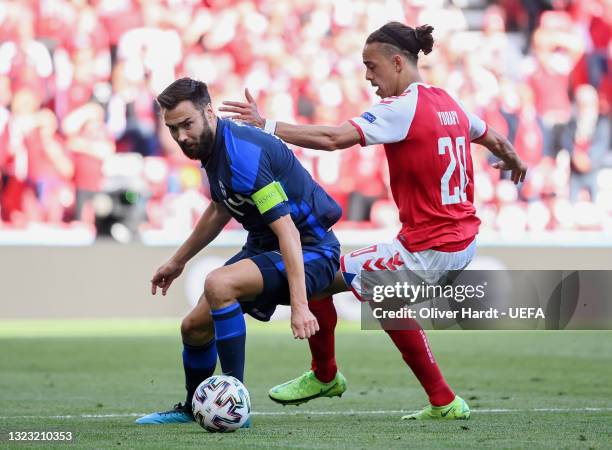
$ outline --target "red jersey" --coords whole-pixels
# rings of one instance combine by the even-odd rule
[[[483,136],[487,130],[486,124],[478,117],[464,110],[461,104],[442,89],[422,83],[413,83],[399,96],[386,98],[358,117],[351,119],[350,123],[357,128],[361,136],[361,145],[384,144],[389,167],[392,195],[399,209],[399,216],[402,228],[397,238],[411,253],[430,249],[448,252],[460,251],[469,245],[478,232],[480,221],[477,217],[473,203],[474,187],[473,167],[470,148],[470,142]]]

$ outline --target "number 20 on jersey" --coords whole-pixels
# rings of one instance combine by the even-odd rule
[[[466,158],[466,139],[463,135],[456,138],[453,146],[453,141],[451,137],[443,137],[438,139],[438,154],[442,156],[448,153],[450,157],[449,163],[441,179],[441,199],[443,205],[448,205],[461,203],[467,201],[466,189],[468,182]],[[459,173],[459,186],[454,186],[452,195],[450,189],[450,181],[458,165]]]

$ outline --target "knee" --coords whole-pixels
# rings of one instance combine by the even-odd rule
[[[206,342],[214,336],[214,326],[211,317],[198,318],[188,315],[183,320],[181,324],[181,335],[184,342],[193,343],[199,343],[199,341]]]
[[[235,288],[230,277],[226,275],[221,271],[215,270],[206,277],[204,289],[204,294],[212,309],[217,309],[226,306],[226,304],[235,300],[236,296]]]

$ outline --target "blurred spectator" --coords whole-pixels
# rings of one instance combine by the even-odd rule
[[[0,26],[2,38],[0,42],[0,75],[7,75],[11,79],[13,91],[22,88],[27,88],[35,91],[36,95],[44,99],[51,90],[51,82],[53,71],[52,59],[49,50],[39,41],[35,39],[34,16],[32,9],[27,7],[25,2],[5,2],[0,6],[5,14],[0,14]]]
[[[372,206],[379,200],[387,198],[388,194],[384,178],[386,163],[386,158],[382,148],[367,148],[362,150],[345,151],[341,163],[342,181],[343,187],[349,194],[346,209],[346,219],[350,221],[370,221]]]
[[[112,93],[109,100],[107,110],[107,122],[109,130],[114,136],[118,146],[117,151],[122,152],[134,152],[146,156],[158,155],[159,145],[157,138],[157,119],[154,104],[154,97],[144,80],[136,81],[129,80],[125,63],[119,63],[114,67],[112,81]]]
[[[570,198],[573,202],[578,200],[583,189],[588,191],[587,199],[593,202],[597,201],[597,178],[610,144],[610,117],[599,113],[599,100],[597,91],[592,85],[580,85],[576,91],[576,109],[573,117],[565,131],[566,148],[570,151],[571,157],[570,192]]]
[[[534,93],[536,112],[541,119],[544,141],[544,155],[553,156],[561,149],[561,136],[571,117],[571,108],[569,76],[572,69],[581,55],[584,46],[579,37],[568,13],[557,11],[543,13],[540,25],[534,34],[534,54],[535,60],[533,70],[529,77],[529,84]]]
[[[102,169],[104,161],[115,152],[115,145],[105,128],[103,108],[98,104],[90,102],[72,111],[64,120],[62,128],[67,137],[67,147],[72,152],[74,161],[74,183],[76,191],[75,220],[93,221],[93,210],[88,211],[88,215],[84,216],[84,209],[97,194],[103,190],[103,176]]]
[[[511,42],[505,26],[505,14],[501,7],[494,5],[486,9],[483,20],[483,26],[482,47],[480,51],[483,66],[494,73],[498,77],[502,77],[507,76],[514,80],[518,79],[520,74],[514,69],[520,65],[521,57],[520,50]]]
[[[524,29],[525,44],[523,49],[525,54],[529,51],[532,43],[533,34],[540,20],[541,15],[545,11],[553,9],[553,4],[554,0],[521,0],[522,3],[525,10],[526,25]]]
[[[500,108],[502,113],[508,124],[508,130],[507,134],[508,138],[514,145],[518,153],[528,166],[532,168],[541,162],[543,154],[543,137],[539,119],[536,110],[532,91],[525,86],[518,85],[510,82],[502,84],[501,93],[502,98]]]
[[[27,185],[28,167],[28,155],[25,143],[26,136],[35,128],[36,120],[36,113],[40,105],[39,100],[34,92],[28,89],[21,89],[12,96],[8,96],[10,103],[10,111],[5,113],[6,123],[4,127],[2,143],[7,146],[2,153],[2,161],[3,187],[1,199],[1,211],[3,220],[18,223],[23,223],[27,216],[26,211],[30,211],[29,216],[35,216],[32,206],[36,205],[32,202],[33,190]]]
[[[44,221],[54,223],[60,223],[67,218],[66,210],[73,205],[74,195],[66,182],[72,178],[74,171],[73,163],[66,151],[63,140],[58,133],[58,123],[55,115],[50,109],[42,109],[37,113],[35,127],[24,140],[28,155],[28,180],[31,186],[35,189],[36,197],[40,206]]]

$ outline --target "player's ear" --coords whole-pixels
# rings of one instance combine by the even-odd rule
[[[212,107],[212,103],[208,103],[207,105],[206,103],[204,110],[206,118],[209,121],[214,119],[215,115],[214,111]]]
[[[393,56],[393,60],[396,72],[401,72],[402,68],[402,57],[399,55],[397,54]]]

